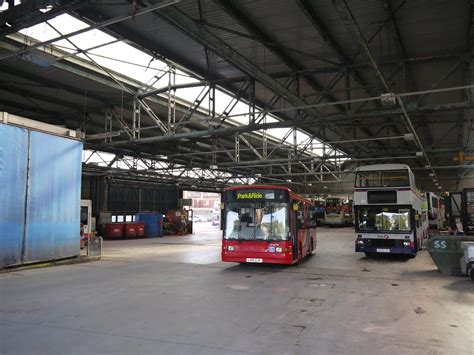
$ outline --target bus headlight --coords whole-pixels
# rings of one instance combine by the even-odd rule
[[[404,241],[403,244],[403,246],[408,247],[410,246],[410,241]]]
[[[282,252],[282,248],[280,247],[276,247],[275,251],[278,252]]]
[[[234,251],[235,249],[235,247],[230,245],[230,246],[227,247],[227,250],[230,251]]]
[[[362,240],[357,240],[356,244],[357,242],[357,245],[359,245],[363,246],[364,245],[364,241]]]

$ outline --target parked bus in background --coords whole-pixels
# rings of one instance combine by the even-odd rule
[[[429,229],[442,229],[444,226],[446,218],[445,213],[446,213],[445,206],[444,198],[435,194],[431,192],[426,192],[425,194],[427,202],[428,212],[429,225]]]
[[[414,175],[409,167],[403,164],[380,164],[360,167],[356,169],[354,201],[356,238],[355,247],[356,252],[362,252],[368,255],[379,253],[401,254],[415,257],[418,251],[422,249],[424,239],[428,238],[428,223],[426,213],[422,207],[424,198],[416,188]]]
[[[314,208],[316,223],[317,226],[324,224],[325,212],[325,202],[320,200],[316,200],[315,202],[314,200]]]
[[[314,207],[311,201],[297,195],[286,187],[278,186],[251,185],[226,188],[223,193],[223,224],[222,261],[246,263],[261,263],[294,264],[311,254],[316,247],[316,234],[315,221],[310,220]]]
[[[332,226],[344,226],[353,224],[353,201],[349,199],[345,199],[337,197],[326,197],[325,207],[324,220],[325,225]]]

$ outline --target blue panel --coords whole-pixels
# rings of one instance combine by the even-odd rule
[[[7,265],[21,264],[22,245],[24,230],[25,206],[26,181],[27,171],[28,139],[28,131],[16,127],[0,124],[0,267]]]
[[[25,247],[24,262],[29,262],[67,257],[80,254],[80,200],[82,143],[77,141],[67,139],[37,132],[30,132],[30,141],[29,185],[27,201]]]
[[[142,213],[139,213],[134,216],[136,221],[144,222],[145,226],[145,233],[146,237],[161,237],[162,233],[161,226],[163,217],[162,214],[154,212],[146,212]]]

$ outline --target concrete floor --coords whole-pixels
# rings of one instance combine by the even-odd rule
[[[436,272],[427,251],[420,252],[416,259],[407,260],[383,257],[370,259],[353,252],[353,231],[349,228],[319,228],[317,254],[297,266],[288,267],[255,265],[245,266],[220,262],[220,232],[216,229],[207,232],[201,227],[195,236],[125,241],[109,241],[105,243],[103,260],[98,262],[18,272],[0,275],[0,354],[235,354],[248,353],[277,354],[474,354],[474,283],[467,278],[443,276]]]

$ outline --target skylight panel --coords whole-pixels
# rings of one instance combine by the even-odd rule
[[[166,87],[169,83],[168,64],[124,42],[119,40],[100,30],[92,29],[90,31],[52,43],[68,53],[78,52],[76,46],[82,50],[98,47],[90,50],[85,54],[81,53],[76,56],[90,62],[91,59],[99,65],[127,77],[143,83],[138,89],[144,92],[157,88]],[[44,23],[24,29],[20,33],[40,41],[51,40],[61,35],[50,26],[55,28],[62,34],[67,34],[90,27],[87,24],[65,13],[49,21],[50,25]],[[236,104],[231,113],[231,117],[226,121],[239,125],[248,125],[250,120],[249,111],[249,106],[245,101],[245,94],[243,99]],[[225,111],[233,99],[226,91],[216,88],[215,101],[216,117]],[[176,97],[190,103],[194,102],[202,90],[203,86],[176,89]],[[199,83],[198,79],[176,68],[173,83],[177,85],[191,83]],[[275,128],[267,130],[268,137],[281,140],[287,135],[289,128]],[[296,130],[296,144],[301,145],[309,140],[310,136],[300,130]],[[209,95],[202,100],[200,109],[209,112],[210,110]],[[281,121],[274,114],[267,114],[262,122],[270,123]],[[306,152],[321,155],[322,148],[310,147]],[[293,144],[293,133],[285,139],[285,144]],[[256,119],[263,117],[262,109],[257,107]],[[263,131],[259,131],[254,133],[262,136]]]

